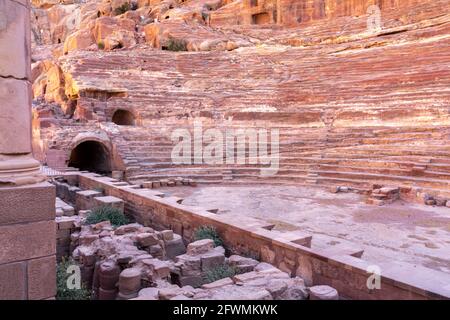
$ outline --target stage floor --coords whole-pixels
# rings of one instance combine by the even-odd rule
[[[226,215],[254,217],[275,224],[275,230],[308,233],[313,234],[312,247],[325,249],[338,244],[364,249],[362,258],[373,263],[395,261],[421,265],[430,268],[450,273],[450,207],[435,207],[408,203],[401,201],[380,207],[365,204],[363,196],[353,193],[339,193],[335,194],[323,189],[309,187],[256,185],[246,186],[227,185],[207,186],[194,187],[168,187],[157,190],[167,194],[184,198],[183,204],[204,207],[208,209],[219,209],[218,214]]]

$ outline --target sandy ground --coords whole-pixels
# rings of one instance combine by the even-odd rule
[[[322,189],[293,186],[211,186],[163,188],[159,191],[184,198],[183,204],[221,209],[218,214],[242,216],[249,216],[270,222],[276,225],[275,229],[279,230],[308,232],[313,235],[312,248],[325,248],[337,244],[344,245],[348,244],[364,250],[363,258],[371,262],[395,260],[419,265],[450,273],[450,208],[418,205],[398,201],[392,204],[379,207],[365,204],[362,196],[351,193],[334,194]]]

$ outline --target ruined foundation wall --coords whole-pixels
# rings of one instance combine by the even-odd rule
[[[153,190],[137,188],[107,177],[103,177],[92,173],[67,174],[65,178],[72,184],[78,184],[81,189],[102,189],[106,195],[118,197],[125,201],[125,212],[133,217],[139,223],[161,229],[168,228],[183,236],[186,241],[192,240],[193,231],[200,226],[207,225],[214,226],[224,240],[226,246],[234,253],[238,254],[258,256],[262,261],[270,263],[290,274],[300,276],[310,285],[326,284],[335,287],[343,296],[355,299],[425,299],[450,298],[450,292],[444,287],[450,280],[448,274],[426,268],[415,266],[379,263],[378,266],[383,270],[380,290],[369,290],[366,285],[369,275],[366,270],[372,263],[349,255],[324,253],[309,248],[306,239],[295,239],[284,233],[269,230],[270,226],[256,220],[251,223],[245,224],[232,220],[228,217],[215,214],[205,208],[192,207],[181,204],[182,199],[171,197],[164,198],[159,192]],[[414,277],[404,277],[413,273]]]

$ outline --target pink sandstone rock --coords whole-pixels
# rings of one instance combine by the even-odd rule
[[[200,240],[190,243],[187,247],[187,254],[190,255],[196,255],[208,252],[214,248],[214,241],[210,239],[202,239],[204,240]]]

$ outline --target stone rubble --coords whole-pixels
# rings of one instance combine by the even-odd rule
[[[170,230],[158,230],[136,223],[131,223],[114,228],[109,220],[89,225],[85,224],[86,218],[92,208],[105,203],[117,207],[122,211],[124,207],[122,199],[103,195],[102,190],[87,190],[73,189],[67,180],[55,179],[59,197],[75,200],[78,214],[67,216],[56,217],[59,235],[65,238],[58,238],[58,244],[64,247],[59,256],[70,255],[80,265],[83,282],[91,289],[93,299],[108,300],[114,299],[123,300],[178,300],[215,299],[268,300],[276,299],[289,300],[306,300],[313,291],[315,299],[335,299],[334,291],[308,288],[300,277],[293,277],[268,263],[258,261],[254,259],[237,255],[226,256],[223,246],[215,246],[213,239],[204,239],[185,244],[181,236]],[[58,208],[73,208],[67,212],[71,215],[75,209],[58,197]]]
[[[185,299],[202,300],[207,299],[270,300],[274,299],[299,300],[308,299],[309,292],[302,279],[298,277],[292,278],[286,273],[266,263],[261,263],[253,259],[235,255],[226,258],[224,247],[214,247],[214,240],[206,239],[189,243],[186,249],[181,238],[170,230],[156,231],[151,228],[135,223],[124,225],[114,229],[108,220],[92,225],[81,225],[83,218],[78,218],[76,231],[71,236],[72,257],[81,265],[82,279],[92,290],[94,299],[107,300],[115,299],[122,300],[176,300]],[[236,275],[205,284],[205,274],[209,271],[222,266],[234,267]],[[165,253],[166,245],[175,241],[179,244],[177,250],[185,252],[169,259]],[[330,294],[319,291],[315,295],[321,299],[329,299]],[[74,226],[73,217],[69,217],[73,228]]]

